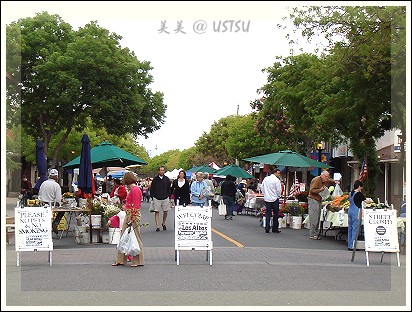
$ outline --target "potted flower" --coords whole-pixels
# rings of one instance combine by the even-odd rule
[[[62,196],[62,205],[65,206],[69,206],[73,208],[77,206],[77,205],[76,199],[74,193],[70,192],[64,192]]]
[[[101,219],[104,211],[103,206],[101,202],[98,198],[94,198],[89,201],[91,213],[92,225],[93,228],[100,228],[101,226]]]
[[[105,205],[104,204],[103,209],[104,209],[103,216],[106,220],[110,219],[113,216],[118,214],[121,210],[122,209],[118,206],[120,205],[110,204],[112,203]]]
[[[70,192],[67,192],[63,193],[62,197],[65,198],[75,198],[75,197],[74,193]]]
[[[287,208],[292,216],[301,216],[303,215],[305,211],[303,207],[297,203],[289,203],[288,205],[287,203]]]
[[[103,206],[101,202],[98,198],[95,198],[90,200],[91,210],[91,214],[94,215],[102,215],[104,211]]]
[[[289,203],[287,206],[289,210],[292,217],[292,228],[295,229],[301,229],[302,225],[302,217],[305,211],[305,210],[302,206],[297,203]]]

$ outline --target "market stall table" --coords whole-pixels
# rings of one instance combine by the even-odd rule
[[[90,242],[92,242],[92,229],[93,229],[91,225],[92,223],[91,214],[91,210],[86,208],[67,208],[61,207],[57,208],[52,208],[51,210],[53,214],[59,212],[65,212],[64,218],[66,219],[67,225],[67,230],[62,230],[59,236],[59,242],[62,237],[64,232],[65,231],[66,231],[66,236],[68,232],[69,231],[73,213],[82,213],[86,212],[89,216],[89,220],[90,238]],[[66,213],[70,214],[69,215],[69,220],[67,220]],[[77,228],[77,224],[75,221],[75,225]]]
[[[245,212],[246,214],[253,213],[257,215],[259,211],[264,205],[264,198],[262,194],[254,193],[246,193],[245,196],[245,202],[244,206]]]
[[[348,215],[346,211],[342,209],[336,212],[328,210],[325,205],[321,210],[319,226],[320,233],[326,235],[327,231],[331,229],[335,229],[335,240],[341,240],[343,234],[347,233],[348,223]],[[397,217],[397,227],[399,233],[403,233],[405,225],[406,218]],[[309,214],[302,223],[304,224],[310,224]],[[330,223],[326,228],[322,225],[325,221]],[[325,230],[325,232],[322,231]]]

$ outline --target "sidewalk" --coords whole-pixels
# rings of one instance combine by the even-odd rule
[[[144,247],[145,267],[132,268],[128,266],[112,267],[116,251],[113,244],[105,248],[57,249],[52,252],[52,267],[48,262],[48,252],[21,252],[21,267],[16,267],[16,251],[7,250],[7,304],[19,306],[31,305],[94,306],[175,306],[197,305],[214,306],[321,306],[344,306],[348,305],[369,306],[401,306],[406,304],[405,282],[406,274],[404,259],[401,268],[396,267],[396,260],[393,255],[386,255],[380,264],[380,254],[370,255],[371,267],[366,267],[364,255],[357,255],[354,263],[349,262],[351,253],[341,251],[271,248],[236,248],[218,247],[213,249],[213,266],[206,260],[204,251],[182,251],[179,267],[174,260],[174,247]]]

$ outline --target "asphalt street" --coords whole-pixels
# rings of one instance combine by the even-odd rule
[[[26,310],[28,306],[40,306],[44,309],[72,309],[82,307],[92,310],[114,310],[120,305],[155,310],[220,310],[224,309],[249,310],[287,309],[292,310],[351,310],[356,307],[360,310],[401,310],[410,311],[410,263],[409,255],[400,254],[400,268],[395,253],[369,253],[370,267],[366,265],[366,251],[357,251],[351,263],[352,252],[347,251],[346,242],[335,240],[334,231],[328,231],[321,241],[308,239],[308,229],[281,228],[281,233],[266,233],[255,216],[247,215],[234,216],[232,220],[224,220],[214,208],[212,217],[213,265],[209,264],[206,251],[193,250],[180,252],[180,265],[176,265],[174,245],[174,210],[169,211],[166,231],[155,232],[154,214],[148,212],[149,204],[145,202],[142,206],[142,222],[150,222],[141,231],[144,248],[145,266],[133,268],[128,265],[116,267],[111,266],[115,259],[116,245],[97,243],[81,245],[76,243],[72,232],[58,240],[54,235],[54,246],[51,266],[48,251],[19,252],[21,265],[17,267],[17,255],[13,238],[8,246],[4,243],[2,251],[2,273],[2,310]],[[7,198],[6,214],[14,215],[15,198]]]

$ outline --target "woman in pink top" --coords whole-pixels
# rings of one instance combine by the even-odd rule
[[[122,230],[122,234],[127,227],[130,223],[136,235],[139,245],[140,249],[140,253],[132,258],[131,267],[144,266],[143,250],[143,246],[141,237],[140,232],[140,227],[141,213],[140,209],[142,200],[142,193],[140,187],[137,186],[137,180],[135,176],[132,172],[127,172],[123,178],[124,184],[128,187],[129,191],[126,198],[126,202],[123,209],[126,213],[126,217],[123,223]],[[124,265],[127,261],[127,256],[118,250],[117,255],[116,262],[111,265],[115,266]]]

